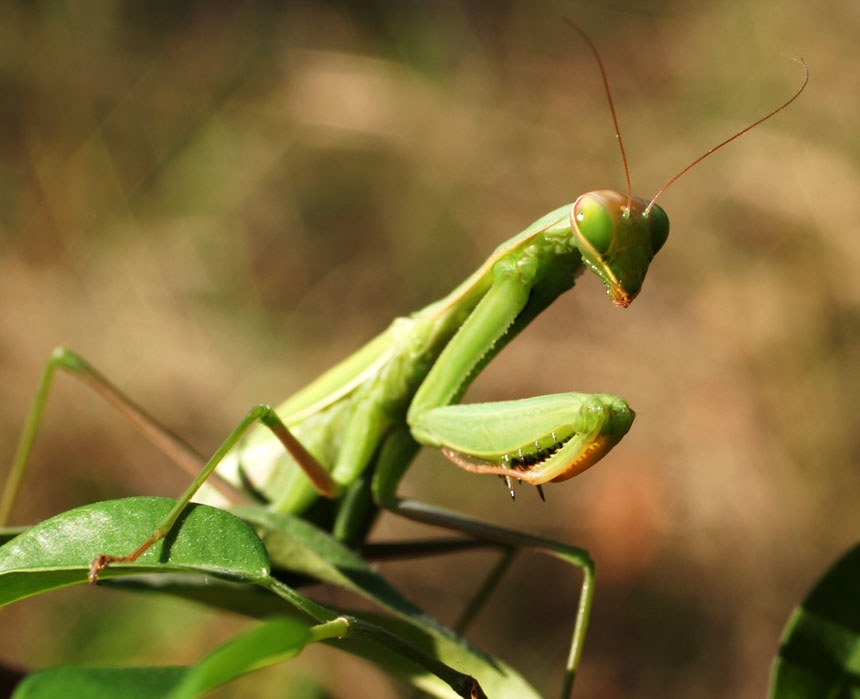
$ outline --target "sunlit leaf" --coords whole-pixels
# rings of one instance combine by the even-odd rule
[[[86,581],[90,563],[97,554],[123,555],[133,551],[152,534],[156,526],[170,510],[175,501],[163,498],[141,497],[92,504],[66,512],[34,526],[0,547],[0,605],[53,589]],[[255,581],[267,577],[269,568],[266,553],[258,537],[243,521],[228,513],[208,506],[191,504],[185,511],[170,534],[147,550],[134,564],[112,564],[100,577],[104,579],[133,574],[172,571],[192,571],[244,581]]]
[[[11,527],[4,527],[0,528],[0,546],[1,546],[22,533],[28,529],[28,526],[15,526]]]

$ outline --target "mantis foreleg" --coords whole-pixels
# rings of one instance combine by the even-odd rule
[[[508,333],[528,304],[535,279],[543,279],[546,272],[539,265],[548,264],[536,256],[523,255],[514,261],[500,260],[492,285],[442,351],[413,398],[406,418],[413,436],[421,443],[441,449],[448,458],[467,470],[514,477],[536,485],[568,479],[594,464],[612,448],[629,429],[635,415],[624,400],[611,395],[571,393],[537,397],[514,401],[473,405],[450,405],[460,398],[475,375],[475,367],[499,352],[499,340]]]

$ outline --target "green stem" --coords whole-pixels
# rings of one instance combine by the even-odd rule
[[[343,617],[339,617],[334,620],[313,626],[309,629],[310,637],[310,642],[316,642],[324,640],[343,638],[348,636],[350,628],[348,619]]]
[[[270,576],[257,583],[280,597],[296,608],[305,613],[317,622],[326,623],[334,620],[339,617],[336,613],[312,601],[278,580]]]
[[[418,665],[439,678],[451,687],[454,692],[465,699],[486,699],[486,696],[475,678],[455,670],[436,658],[424,652],[385,629],[376,625],[351,616],[343,616],[339,618],[349,622],[349,631],[346,637],[362,640],[368,640],[383,646]]]
[[[369,641],[383,646],[418,665],[438,677],[452,688],[452,690],[465,699],[487,699],[477,681],[469,675],[457,671],[431,655],[419,649],[382,627],[348,615],[336,615],[333,611],[319,605],[271,576],[258,583],[322,624],[310,628],[314,640],[340,639],[351,638],[361,641]]]

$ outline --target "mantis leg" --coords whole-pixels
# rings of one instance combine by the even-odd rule
[[[527,274],[509,270],[496,276],[491,286],[444,348],[416,392],[407,412],[407,420],[413,437],[423,444],[442,449],[445,456],[467,470],[516,478],[534,485],[571,478],[597,462],[627,433],[635,414],[623,399],[605,394],[567,393],[494,403],[455,405],[479,370],[503,345],[505,338],[518,330],[521,317],[528,318],[552,299],[555,292],[569,281],[563,277],[549,285],[536,284]]]
[[[581,655],[592,604],[594,588],[595,566],[590,556],[586,550],[541,537],[533,536],[492,524],[416,500],[402,498],[396,495],[396,487],[418,448],[417,444],[407,430],[399,430],[392,433],[383,445],[379,455],[373,485],[374,497],[380,507],[411,520],[462,533],[474,538],[511,548],[528,548],[560,559],[582,570],[583,578],[561,695],[565,699],[570,695]]]
[[[514,548],[505,548],[503,554],[497,563],[489,572],[481,585],[472,597],[453,627],[456,633],[460,635],[464,634],[481,611],[491,594],[507,572],[514,560],[518,551]]]
[[[29,413],[13,459],[0,502],[0,525],[6,524],[11,514],[41,422],[56,370],[62,370],[75,377],[94,390],[126,417],[161,451],[190,474],[196,475],[206,462],[205,458],[190,445],[125,395],[78,354],[64,347],[57,347],[51,354],[46,364],[38,386],[35,399]],[[212,483],[229,499],[235,500],[236,492],[221,480]]]
[[[416,559],[490,548],[503,550],[503,554],[473,595],[458,619],[452,627],[457,634],[462,636],[477,616],[512,563],[518,551],[514,548],[502,546],[495,542],[471,538],[451,537],[445,538],[411,540],[380,543],[375,542],[366,544],[360,547],[359,552],[362,558],[369,562],[394,560],[399,561]]]
[[[113,562],[134,562],[153,544],[168,534],[178,518],[198,490],[212,474],[217,466],[242,437],[257,421],[271,430],[301,467],[311,481],[321,494],[327,497],[337,497],[340,493],[340,488],[332,479],[330,475],[290,432],[274,410],[269,405],[261,404],[252,408],[245,417],[223,442],[208,461],[165,518],[156,528],[152,536],[130,555],[118,556],[100,554],[91,563],[89,576],[90,582],[95,582],[100,572]]]
[[[271,407],[264,405],[255,406],[208,461],[180,437],[163,425],[118,389],[74,351],[59,347],[52,352],[41,377],[34,402],[29,414],[16,451],[0,504],[0,524],[4,524],[11,513],[41,421],[56,371],[61,369],[78,378],[92,388],[134,423],[151,442],[180,465],[194,474],[195,479],[150,539],[129,556],[120,557],[100,555],[93,563],[90,576],[93,581],[109,562],[133,562],[154,543],[166,535],[189,501],[211,475],[219,462],[253,424],[259,421],[271,430],[305,472],[319,493],[331,498],[340,492],[330,476],[293,436]]]

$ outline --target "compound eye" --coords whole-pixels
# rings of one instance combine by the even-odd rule
[[[655,254],[659,251],[666,241],[669,233],[669,222],[667,214],[660,206],[655,204],[651,209],[648,218],[652,244],[652,253]]]
[[[609,249],[613,240],[615,231],[615,222],[604,204],[593,196],[583,195],[576,203],[574,207],[574,221],[580,235],[600,254],[606,253]]]

